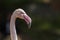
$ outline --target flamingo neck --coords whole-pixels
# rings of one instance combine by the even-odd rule
[[[16,16],[12,15],[11,17],[10,24],[10,30],[11,40],[18,40],[16,31],[15,26]]]

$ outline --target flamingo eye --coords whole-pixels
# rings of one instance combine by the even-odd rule
[[[21,12],[19,13],[23,14],[25,13]]]

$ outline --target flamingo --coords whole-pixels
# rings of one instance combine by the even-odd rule
[[[26,13],[23,9],[18,8],[18,9],[15,10],[12,15],[10,21],[10,34],[11,40],[18,40],[16,31],[15,27],[15,23],[17,17],[18,18],[25,20],[28,26],[29,29],[31,26],[32,19],[31,21],[31,19]]]

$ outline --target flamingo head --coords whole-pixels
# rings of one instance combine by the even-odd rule
[[[31,19],[26,13],[24,10],[19,8],[20,9],[16,9],[14,12],[16,13],[16,17],[21,19],[25,20],[28,26],[28,28],[31,28],[31,24],[32,20]]]

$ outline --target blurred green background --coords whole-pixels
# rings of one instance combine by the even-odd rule
[[[26,11],[26,12],[32,19],[32,24],[31,29],[28,29],[28,27],[26,27],[27,25],[25,21],[20,19],[17,19],[16,22],[16,27],[17,33],[20,39],[21,36],[22,38],[22,40],[60,40],[60,0],[0,0],[0,40],[11,40],[8,38],[10,38],[9,34],[10,36],[9,29],[9,25],[10,17],[15,9],[20,8],[21,8]]]

